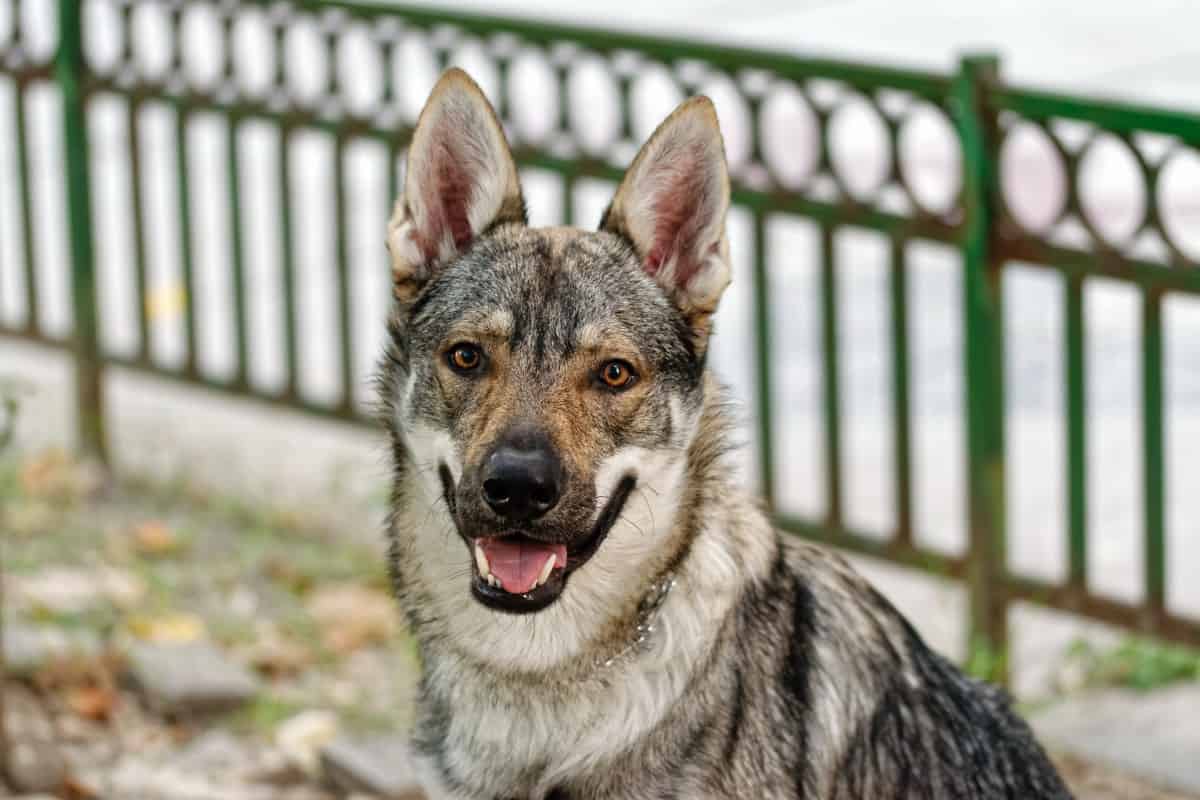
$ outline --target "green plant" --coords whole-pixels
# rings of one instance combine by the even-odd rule
[[[1200,680],[1200,651],[1186,647],[1143,638],[1131,637],[1115,647],[1102,650],[1085,641],[1076,641],[1067,656],[1080,661],[1084,669],[1085,683],[1090,685],[1122,686],[1139,690],[1150,690],[1181,681]]]

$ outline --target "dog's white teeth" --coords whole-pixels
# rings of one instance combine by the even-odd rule
[[[490,568],[490,564],[484,552],[477,543],[474,548],[474,555],[477,567],[483,580],[491,586],[495,588],[502,588],[502,584],[498,577],[492,574]]]
[[[474,555],[477,567],[481,576],[491,584],[491,577],[490,565],[484,552],[479,544],[475,544],[474,549]]]
[[[556,563],[556,556],[552,553],[546,560],[536,583],[534,587],[539,587],[546,583]]]

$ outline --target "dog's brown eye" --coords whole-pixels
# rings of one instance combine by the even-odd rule
[[[477,347],[467,344],[460,344],[453,347],[448,355],[449,366],[461,372],[468,372],[477,368],[482,363],[482,356],[480,351]]]
[[[600,378],[605,385],[612,389],[625,389],[631,386],[636,380],[636,374],[628,363],[618,360],[614,360],[605,363],[600,369]]]

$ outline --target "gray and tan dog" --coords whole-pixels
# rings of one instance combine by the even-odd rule
[[[633,162],[597,231],[528,228],[516,167],[493,110],[469,76],[452,69],[438,82],[414,132],[403,190],[387,232],[397,294],[380,382],[396,461],[390,559],[396,590],[419,646],[423,668],[414,745],[432,799],[737,798],[926,799],[1067,798],[1069,793],[1002,692],[969,679],[929,649],[897,611],[835,554],[779,536],[733,477],[725,401],[705,366],[712,315],[731,276],[724,227],[730,190],[716,114],[705,97],[686,101],[657,130]]]

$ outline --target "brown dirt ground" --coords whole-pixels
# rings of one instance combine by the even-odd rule
[[[1079,800],[1200,800],[1200,796],[1169,791],[1154,786],[1136,777],[1068,755],[1056,755],[1055,762]]]

